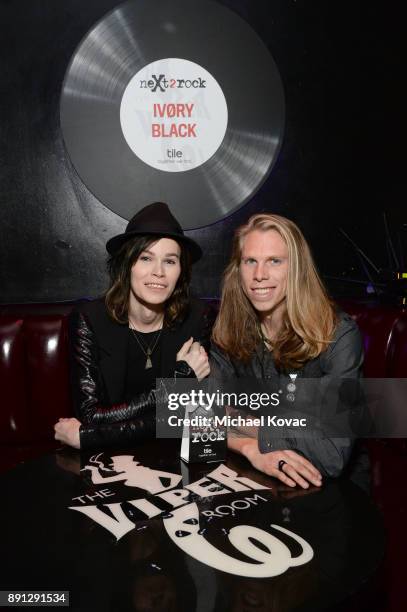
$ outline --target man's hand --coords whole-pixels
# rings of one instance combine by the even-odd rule
[[[55,435],[55,439],[61,442],[74,448],[79,449],[80,447],[80,439],[79,430],[81,425],[80,421],[75,418],[60,418],[58,422],[54,425]]]
[[[209,375],[210,371],[208,356],[204,348],[200,344],[199,342],[194,342],[192,337],[184,343],[177,355],[176,360],[179,361],[185,361],[194,371],[196,376],[199,381]]]
[[[259,452],[257,439],[241,438],[232,439],[228,443],[230,448],[239,452],[247,458],[255,468],[270,476],[277,478],[285,484],[292,487],[298,485],[305,489],[309,488],[309,482],[318,487],[322,485],[322,477],[319,471],[313,466],[311,462],[298,453],[292,450],[279,450],[273,451],[263,454]],[[281,470],[277,469],[281,460],[286,461]]]

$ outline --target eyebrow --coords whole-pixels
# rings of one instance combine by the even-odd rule
[[[166,257],[175,257],[179,258],[179,255],[176,253],[167,253],[163,256]],[[141,252],[143,253],[147,253],[151,255],[155,256],[155,253],[147,249],[145,249]]]
[[[279,259],[283,259],[287,258],[287,256],[274,254],[275,255],[268,255],[265,257],[262,258],[269,259],[274,259],[272,258]],[[250,258],[253,259],[257,259],[260,257],[259,256],[247,254],[247,255],[242,254],[241,259],[246,259]]]

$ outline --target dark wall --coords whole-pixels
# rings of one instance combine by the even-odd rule
[[[381,213],[385,209],[400,242],[406,241],[407,213],[401,199],[402,148],[398,122],[403,113],[397,90],[402,69],[402,55],[398,47],[400,20],[396,14],[397,4],[376,3],[309,0],[223,0],[250,23],[269,48],[279,68],[286,93],[287,125],[281,153],[272,173],[252,201],[229,218],[212,226],[191,232],[207,253],[196,269],[192,286],[199,295],[213,295],[218,292],[220,276],[229,253],[232,230],[252,213],[268,209],[297,220],[311,242],[320,270],[328,276],[362,277],[356,256],[337,230],[341,225],[379,265],[387,264]],[[65,69],[78,43],[97,20],[121,2],[109,0],[0,0],[1,121],[0,126],[0,302],[69,300],[101,293],[106,285],[104,244],[109,237],[124,230],[126,222],[97,201],[78,178],[64,149],[59,126],[59,96]]]

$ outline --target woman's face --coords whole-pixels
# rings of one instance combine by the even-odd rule
[[[131,280],[130,299],[135,299],[142,304],[156,306],[165,303],[172,294],[181,273],[181,265],[180,261],[181,249],[178,243],[174,240],[167,238],[161,238],[156,242],[148,246],[146,250],[142,251],[137,260],[133,265],[131,271]]]

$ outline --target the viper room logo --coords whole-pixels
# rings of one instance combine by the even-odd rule
[[[301,553],[293,557],[287,544],[271,533],[255,526],[239,523],[228,531],[227,538],[233,547],[254,562],[247,562],[226,553],[215,546],[205,537],[205,529],[201,529],[199,508],[195,500],[235,493],[239,493],[240,497],[227,504],[220,504],[212,510],[204,510],[202,514],[218,521],[229,515],[235,516],[249,508],[254,512],[259,504],[270,503],[265,491],[269,489],[246,477],[242,477],[222,463],[203,478],[179,488],[182,479],[181,475],[144,467],[130,455],[111,456],[111,462],[105,465],[100,454],[90,458],[89,463],[82,469],[90,472],[93,485],[104,485],[98,492],[98,505],[86,503],[94,500],[95,496],[84,495],[73,498],[70,509],[83,514],[113,534],[118,540],[135,528],[135,524],[123,510],[123,505],[128,504],[140,511],[146,518],[161,517],[166,531],[170,539],[187,554],[203,563],[224,572],[247,577],[270,577],[282,574],[291,567],[305,564],[313,558],[313,551],[309,543],[295,533],[277,524],[271,524],[272,531],[284,534],[300,545]],[[147,491],[148,497],[115,502],[110,499],[117,494],[107,489],[106,485],[119,482],[127,486]],[[155,499],[165,502],[171,510],[163,511]]]

